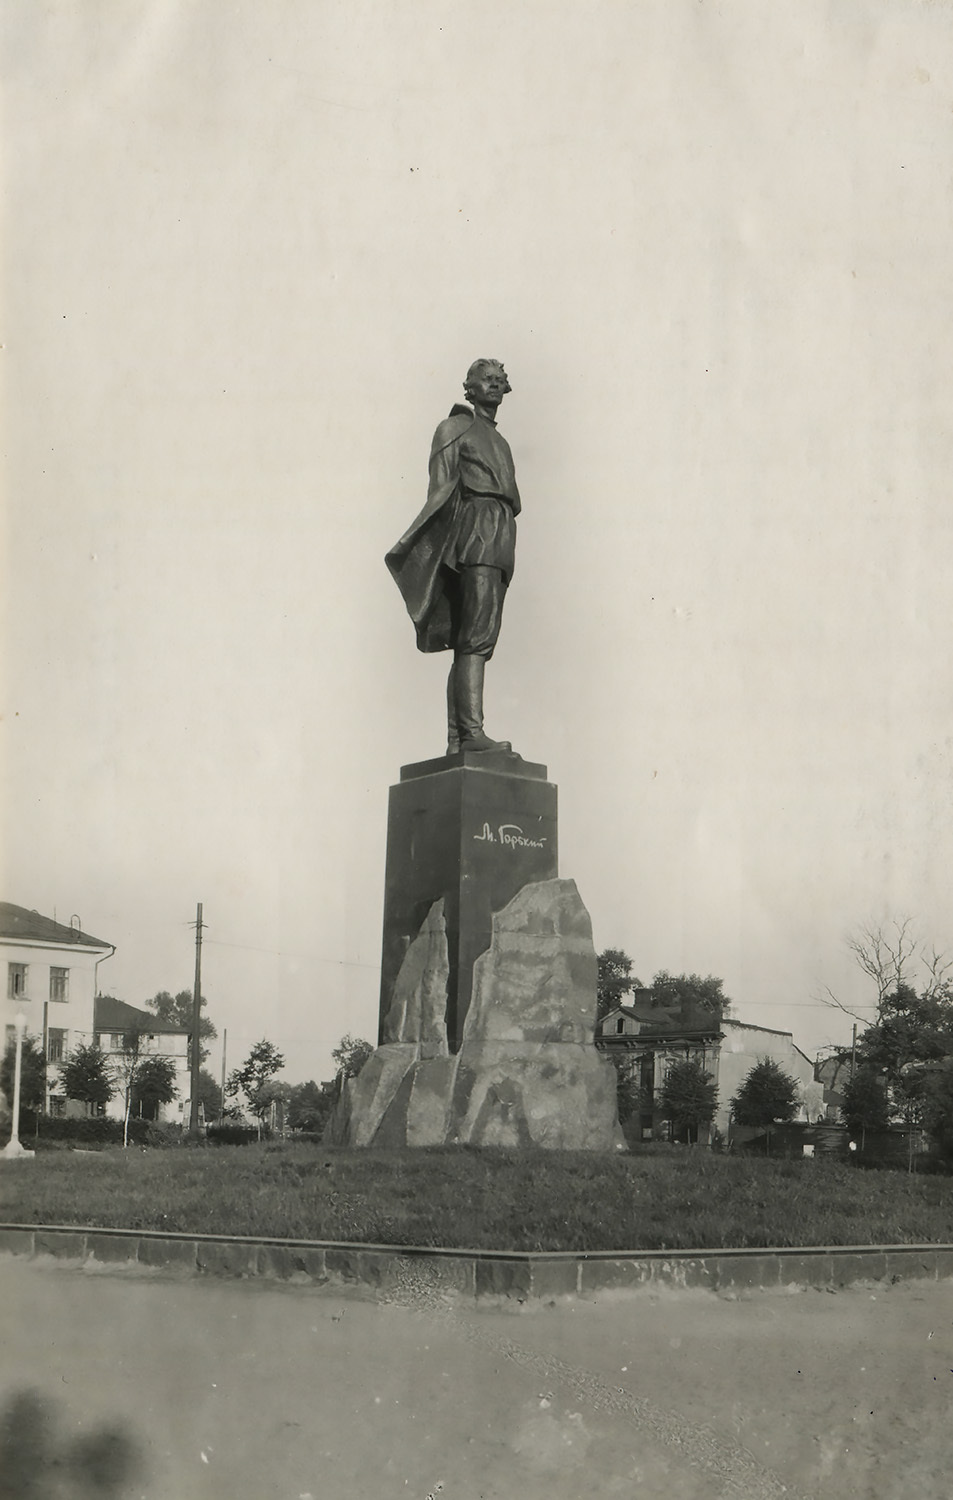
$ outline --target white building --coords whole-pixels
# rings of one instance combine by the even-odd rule
[[[596,1028],[596,1046],[605,1053],[626,1054],[637,1064],[645,1108],[639,1124],[642,1139],[651,1139],[664,1120],[656,1104],[669,1066],[677,1059],[694,1059],[712,1076],[718,1089],[718,1103],[713,1128],[727,1135],[730,1118],[730,1102],[753,1067],[763,1059],[770,1058],[798,1083],[800,1103],[797,1119],[813,1122],[824,1117],[823,1091],[814,1081],[814,1064],[795,1044],[791,1033],[744,1023],[697,1005],[655,1005],[649,990],[636,990],[631,1002],[618,1006],[601,1019]]]
[[[770,1059],[798,1083],[800,1104],[796,1119],[812,1123],[824,1118],[823,1090],[815,1084],[813,1061],[795,1045],[792,1033],[753,1025],[724,1017],[721,1023],[722,1036],[716,1079],[719,1089],[719,1106],[715,1124],[721,1130],[727,1129],[731,1097],[735,1096],[751,1069],[763,1059]]]
[[[124,1074],[133,1060],[138,1064],[146,1060],[159,1058],[171,1061],[174,1065],[176,1097],[172,1102],[160,1104],[156,1118],[162,1122],[188,1123],[187,1109],[190,1099],[189,1029],[161,1024],[153,1012],[137,1008],[110,996],[97,996],[93,1020],[95,1040],[110,1062],[119,1085],[117,1092],[106,1107],[107,1117],[122,1119],[125,1112]]]
[[[181,1122],[188,1108],[190,1088],[187,1029],[162,1025],[154,1014],[99,993],[99,965],[115,953],[115,945],[85,933],[75,917],[68,926],[34,911],[8,903],[0,903],[0,960],[3,964],[2,1017],[4,1047],[15,1037],[17,1016],[25,1018],[24,1034],[41,1042],[47,1061],[47,1113],[85,1115],[86,1105],[65,1099],[58,1067],[76,1046],[98,1043],[112,1064],[119,1088],[104,1110],[109,1118],[124,1118],[123,1068],[127,1037],[135,1033],[140,1058],[165,1057],[174,1063],[177,1099],[158,1108],[159,1120]],[[5,1112],[9,1113],[9,1101],[4,1100]]]
[[[0,978],[4,1047],[15,1035],[17,1016],[25,1018],[25,1034],[41,1041],[49,1063],[59,1063],[77,1041],[91,1042],[94,1032],[94,1012],[99,966],[115,952],[114,945],[84,932],[75,916],[67,926],[30,909],[0,901]],[[57,1069],[48,1068],[48,1086],[55,1092]]]

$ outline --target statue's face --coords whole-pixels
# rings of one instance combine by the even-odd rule
[[[511,388],[502,364],[487,363],[473,367],[468,373],[465,389],[468,397],[472,402],[497,408],[505,395]]]

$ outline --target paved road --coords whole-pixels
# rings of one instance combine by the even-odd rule
[[[759,1293],[733,1303],[699,1290],[511,1311],[440,1302],[418,1283],[389,1304],[311,1287],[187,1279],[115,1269],[92,1273],[62,1263],[0,1259],[2,1500],[124,1496],[166,1500],[573,1500],[590,1495],[669,1500],[946,1500],[953,1472],[953,1283],[908,1283],[839,1292]]]

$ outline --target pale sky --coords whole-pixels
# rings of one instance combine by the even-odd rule
[[[429,443],[475,356],[502,358],[514,386],[500,413],[523,493],[516,572],[487,686],[487,730],[548,767],[560,797],[560,874],[576,879],[600,947],[625,947],[644,981],[659,969],[719,974],[741,1020],[790,1030],[804,1051],[850,1039],[850,1021],[818,1003],[825,984],[853,1005],[872,1000],[843,943],[858,923],[911,914],[925,939],[952,950],[950,475],[953,471],[953,4],[893,0],[572,0],[464,5],[455,0],[1,2],[3,97],[4,896],[116,943],[102,985],[130,1003],[192,985],[195,902],[205,905],[204,991],[233,1066],[263,1034],[287,1052],[286,1081],[331,1076],[330,1050],[345,1030],[375,1038],[387,795],[403,764],[442,753],[446,656],[423,657],[382,557],[424,501]]]

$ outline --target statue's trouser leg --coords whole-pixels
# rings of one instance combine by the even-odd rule
[[[456,730],[459,748],[473,750],[510,749],[509,742],[492,740],[483,733],[483,692],[485,663],[492,655],[499,635],[506,582],[500,569],[488,566],[477,565],[461,567],[459,577],[459,614],[453,665],[448,682],[448,754],[454,742],[452,723]]]

